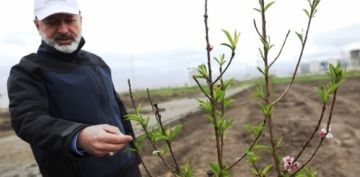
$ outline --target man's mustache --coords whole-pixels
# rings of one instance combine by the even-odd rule
[[[75,39],[76,38],[69,34],[57,34],[54,36],[54,40],[56,41],[61,40],[73,40],[74,42]]]

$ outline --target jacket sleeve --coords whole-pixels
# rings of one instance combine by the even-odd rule
[[[68,155],[72,155],[69,148],[71,140],[78,131],[88,125],[68,121],[53,117],[49,115],[48,100],[47,91],[39,70],[32,67],[29,61],[24,61],[24,59],[19,64],[12,67],[10,73],[7,84],[9,100],[9,108],[11,119],[11,124],[16,133],[19,137],[33,146],[49,151],[61,151]]]

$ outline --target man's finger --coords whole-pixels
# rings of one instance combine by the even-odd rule
[[[109,125],[104,125],[103,128],[107,133],[116,134],[122,134],[118,127],[113,126]]]
[[[111,133],[107,134],[108,135],[104,137],[104,142],[112,144],[125,144],[133,140],[132,136],[120,134],[121,135],[117,134],[109,134]]]

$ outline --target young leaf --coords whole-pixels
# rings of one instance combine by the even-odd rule
[[[203,78],[207,78],[208,76],[208,71],[206,66],[204,65],[206,64],[202,64],[198,66],[198,70],[197,70],[199,74],[199,76],[201,76]]]
[[[221,54],[223,55],[220,55],[220,58],[214,57],[214,58],[220,66],[224,65],[226,61],[225,58],[225,54]]]
[[[303,9],[303,10],[308,18],[310,18],[310,14],[307,9]]]
[[[231,105],[231,104],[235,101],[229,98],[224,98],[223,103],[224,107],[226,108]]]
[[[275,3],[275,1],[273,1],[269,3],[265,6],[264,11],[266,11],[269,7]]]
[[[257,85],[256,88],[256,92],[252,95],[259,98],[265,98],[264,90],[263,89],[263,85]]]
[[[265,117],[267,118],[271,115],[272,111],[272,105],[270,104],[262,104],[264,105],[260,105],[260,109],[261,109]]]
[[[198,103],[199,101],[200,107],[203,111],[207,113],[211,113],[212,111],[212,107],[209,101],[207,100],[203,100],[197,99]]]
[[[268,174],[272,167],[272,164],[269,164],[265,166],[261,171],[261,176],[266,177],[264,176],[268,176]]]
[[[323,104],[327,104],[330,98],[329,92],[326,86],[325,85],[321,85],[320,87],[315,88],[315,92],[319,95],[321,100]]]
[[[304,42],[303,39],[303,34],[298,32],[295,32],[297,36],[303,45]]]
[[[185,164],[180,167],[180,174],[177,175],[177,177],[193,177],[193,174],[192,167],[191,167],[189,162],[186,162]]]
[[[151,133],[151,137],[152,141],[156,142],[159,141],[164,141],[168,140],[168,137],[161,132],[161,130],[157,130],[157,131]]]
[[[256,8],[254,8],[252,9],[258,12],[261,13],[261,10]]]
[[[233,121],[234,120],[227,121],[229,120],[227,120],[223,117],[219,119],[218,120],[218,131],[220,132],[217,132],[221,135],[224,135],[225,131],[230,127]]]
[[[170,141],[173,141],[177,135],[181,130],[183,126],[182,124],[177,124],[176,126],[170,129],[169,134],[168,136]]]
[[[263,68],[257,67],[258,71],[264,75],[265,75],[265,72],[261,69]]]

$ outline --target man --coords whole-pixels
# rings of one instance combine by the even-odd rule
[[[37,52],[23,57],[19,63],[12,67],[8,80],[9,109],[11,114],[12,126],[18,136],[30,144],[41,173],[45,177],[141,177],[138,166],[139,161],[136,153],[123,151],[130,146],[134,136],[132,127],[129,121],[124,120],[125,109],[114,89],[109,68],[100,57],[81,49],[85,42],[81,34],[82,18],[76,0],[35,0],[34,8],[35,16],[34,23],[42,39],[41,44]]]

